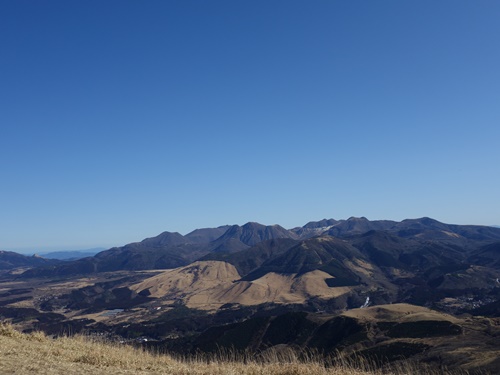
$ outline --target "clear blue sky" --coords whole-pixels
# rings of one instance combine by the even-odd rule
[[[0,250],[80,248],[119,245],[153,236],[165,230],[186,233],[196,228],[252,221],[294,227],[315,219],[365,216],[371,219],[401,219],[429,216],[448,223],[500,225],[500,1],[486,0],[354,1],[350,0],[306,1],[216,1],[62,1],[0,1]]]

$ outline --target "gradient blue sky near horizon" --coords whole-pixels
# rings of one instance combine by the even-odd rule
[[[216,1],[32,1],[21,0],[0,2],[0,249],[22,251],[110,247],[141,240],[166,230],[186,233],[196,228],[255,221],[292,228],[322,218],[346,219],[351,216],[396,220],[428,216],[447,223],[500,225],[500,2],[491,0],[344,1]]]

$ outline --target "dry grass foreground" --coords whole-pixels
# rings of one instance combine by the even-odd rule
[[[206,358],[176,359],[172,356],[155,354],[125,345],[101,342],[85,336],[50,338],[41,333],[24,334],[17,331],[10,325],[0,323],[0,374],[7,374],[107,374],[177,374],[214,375],[218,374],[251,375],[263,374],[272,375],[340,375],[423,374],[432,375],[437,373],[405,363],[383,371],[370,369],[369,365],[361,360],[354,366],[344,363],[327,366],[323,360],[315,359],[311,356],[305,360],[299,360],[296,353],[290,350],[268,352],[256,358],[241,355],[235,356],[228,353]],[[453,374],[441,370],[438,374]],[[363,369],[359,369],[360,364]]]

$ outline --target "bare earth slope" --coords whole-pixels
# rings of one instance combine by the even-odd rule
[[[326,280],[333,277],[319,269],[299,275],[295,274],[281,274],[270,272],[255,280],[249,281],[241,281],[240,276],[234,266],[226,262],[216,261],[198,261],[187,266],[169,270],[129,287],[137,293],[160,299],[169,303],[176,301],[183,301],[188,307],[207,310],[216,309],[225,304],[257,305],[270,302],[279,304],[298,303],[302,304],[312,297],[327,299],[340,296],[350,291],[351,287],[328,287]]]

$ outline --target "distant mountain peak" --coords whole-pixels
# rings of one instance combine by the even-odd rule
[[[231,239],[240,241],[242,243],[248,246],[252,246],[263,241],[276,238],[296,238],[295,234],[278,225],[267,226],[256,222],[248,222],[242,226],[236,225],[231,226],[217,241],[226,241]]]
[[[262,224],[261,224],[257,222],[248,222],[245,224],[241,226],[244,228],[262,228],[267,226]]]
[[[306,224],[301,228],[308,229],[314,229],[330,227],[330,226],[335,225],[339,223],[339,221],[334,219],[323,219],[319,221],[311,221]]]
[[[170,245],[181,244],[187,242],[184,236],[177,232],[171,232],[165,231],[160,234],[154,237],[144,239],[140,242],[146,244],[166,245]]]
[[[429,225],[430,224],[435,224],[439,223],[440,224],[444,224],[437,220],[429,217],[423,217],[419,218],[411,219],[406,219],[402,221],[402,223],[407,222],[417,222],[423,224]]]
[[[363,217],[356,217],[352,216],[347,219],[349,221],[369,221],[366,217],[362,216]]]

